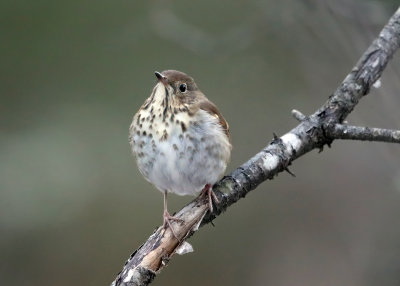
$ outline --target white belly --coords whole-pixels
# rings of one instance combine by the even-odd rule
[[[199,124],[192,124],[188,126],[186,131],[182,133],[181,126],[172,124],[167,129],[168,136],[166,140],[160,140],[159,136],[144,136],[136,134],[131,134],[135,144],[131,144],[133,152],[136,156],[139,168],[144,177],[158,188],[162,192],[166,191],[182,195],[194,195],[203,189],[206,184],[213,184],[218,181],[223,174],[230,156],[231,146],[227,137],[218,123],[218,120],[204,111],[200,110],[195,122]]]

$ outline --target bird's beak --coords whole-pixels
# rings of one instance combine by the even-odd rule
[[[164,86],[167,86],[168,85],[168,81],[166,77],[161,74],[161,73],[156,71],[155,74],[159,82],[162,82]]]

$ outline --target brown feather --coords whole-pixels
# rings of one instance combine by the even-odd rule
[[[227,122],[219,111],[215,104],[214,104],[210,101],[207,99],[205,99],[199,102],[199,108],[207,112],[218,119],[221,126],[228,138],[230,139],[230,137],[229,126]]]

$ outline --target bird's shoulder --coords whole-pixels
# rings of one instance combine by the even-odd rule
[[[228,123],[222,115],[215,104],[206,98],[205,98],[198,102],[198,108],[201,110],[205,111],[216,118],[217,118],[223,130],[227,136],[229,138],[230,138],[229,125]]]

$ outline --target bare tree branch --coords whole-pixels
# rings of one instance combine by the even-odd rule
[[[332,139],[347,139],[351,140],[372,141],[384,142],[393,143],[400,143],[400,130],[394,130],[377,128],[373,128],[356,126],[352,126],[339,124],[328,126],[325,130],[326,136]]]
[[[180,241],[176,240],[169,228],[165,229],[160,226],[150,237],[147,241],[132,254],[115,280],[111,285],[148,285],[166,264],[175,252],[180,251],[185,239],[192,235],[200,226],[210,222],[230,206],[267,179],[271,179],[280,172],[287,170],[293,160],[316,148],[321,150],[325,144],[329,145],[336,137],[327,136],[325,127],[340,124],[354,108],[360,99],[369,92],[370,88],[380,77],[387,64],[400,44],[400,7],[383,29],[377,38],[366,51],[351,72],[344,80],[339,87],[323,106],[313,114],[309,116],[305,116],[295,110],[294,115],[302,123],[281,137],[274,136],[270,144],[248,161],[218,182],[213,188],[218,197],[219,202],[215,207],[214,213],[207,212],[207,202],[197,198],[180,210],[175,216],[183,220],[183,223],[173,222],[173,227]]]

